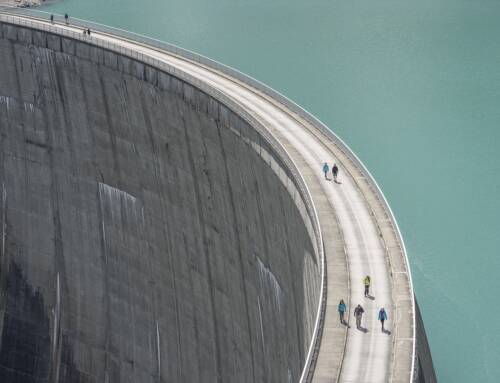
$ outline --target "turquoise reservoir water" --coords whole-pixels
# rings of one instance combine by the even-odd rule
[[[407,244],[417,294],[422,310],[440,382],[500,382],[500,333],[498,329],[500,275],[500,0],[349,0],[66,0],[49,9],[127,29],[178,44],[240,69],[282,92],[318,116],[350,145],[372,172],[384,191],[397,217]]]

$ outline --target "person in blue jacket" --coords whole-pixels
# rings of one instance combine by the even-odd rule
[[[328,179],[327,175],[329,171],[329,167],[327,163],[325,162],[323,166],[323,170],[325,178],[326,179]]]
[[[338,310],[341,324],[345,324],[344,316],[346,311],[346,306],[343,300],[341,299],[339,304],[338,306]]]
[[[378,317],[378,318],[381,322],[382,333],[383,332],[385,331],[384,324],[385,320],[387,320],[387,314],[384,308],[382,307],[379,312]]]

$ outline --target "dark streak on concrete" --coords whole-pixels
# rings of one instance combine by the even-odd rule
[[[11,262],[8,270],[2,270],[2,275],[6,274],[6,288],[3,292],[6,298],[2,332],[0,355],[0,382],[36,383],[47,382],[50,365],[50,322],[42,294],[28,283],[20,268],[15,262]]]

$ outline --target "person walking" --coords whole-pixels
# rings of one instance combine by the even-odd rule
[[[358,304],[354,311],[354,315],[356,319],[356,325],[357,329],[361,329],[361,322],[364,311],[364,310],[360,304]]]
[[[68,25],[69,22],[68,21],[69,17],[67,13],[66,12],[64,16],[66,25]]]
[[[346,306],[343,300],[342,298],[338,306],[338,310],[341,324],[345,324],[344,316],[346,311]]]
[[[381,326],[382,332],[385,332],[384,323],[386,319],[387,321],[387,314],[384,308],[382,307],[379,312],[378,317],[378,318],[381,322]]]
[[[369,296],[369,290],[371,282],[371,279],[369,275],[367,275],[364,279],[364,296],[367,297]]]
[[[91,32],[90,28],[87,29],[87,33],[90,37]]]
[[[327,175],[329,170],[329,167],[327,163],[325,162],[323,166],[323,170],[325,178],[326,179],[328,179]]]
[[[337,179],[338,171],[339,171],[338,167],[335,162],[332,167],[332,171],[333,177],[335,182],[337,183]]]
[[[51,13],[50,18],[51,24],[54,24],[54,15],[52,14]]]

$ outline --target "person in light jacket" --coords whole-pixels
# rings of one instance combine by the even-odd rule
[[[323,170],[325,178],[326,179],[328,179],[327,175],[329,171],[329,167],[327,163],[325,162],[323,166]]]
[[[338,310],[341,324],[345,324],[345,320],[344,317],[346,310],[346,306],[343,300],[341,299],[339,304],[338,306]]]

